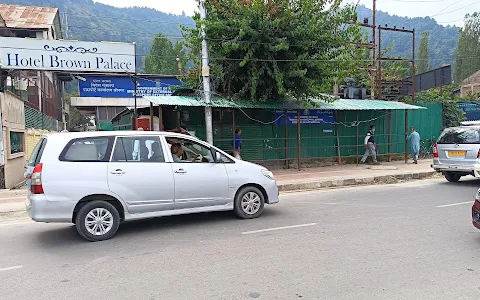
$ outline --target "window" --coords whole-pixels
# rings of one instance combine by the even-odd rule
[[[21,132],[10,131],[9,133],[10,143],[10,154],[14,154],[23,153],[24,151],[24,134],[25,133]]]
[[[182,162],[205,163],[213,163],[214,161],[211,149],[199,143],[187,139],[166,137],[174,162]]]
[[[449,128],[444,131],[441,135],[439,139],[438,144],[480,144],[480,134],[478,129],[470,128]]]
[[[47,142],[47,139],[43,138],[37,143],[37,144],[32,153],[28,162],[28,166],[33,167],[34,167],[39,164],[43,153],[43,151]]]
[[[109,162],[109,154],[111,150],[111,142],[114,138],[102,137],[96,137],[94,138],[83,138],[77,139],[70,141],[62,152],[60,156],[60,161],[81,162]]]
[[[165,162],[164,156],[159,137],[146,136],[144,137],[139,136],[137,137],[118,137],[116,141],[115,147],[112,158],[112,162]]]

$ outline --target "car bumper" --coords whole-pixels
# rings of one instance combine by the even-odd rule
[[[480,203],[479,201],[475,201],[472,207],[472,223],[476,228],[480,230]]]
[[[267,196],[268,200],[268,204],[274,204],[279,202],[279,191],[276,181],[270,181],[272,182],[264,186]]]
[[[442,164],[435,160],[431,166],[435,171],[442,172],[446,172],[448,171],[453,172],[457,172],[468,173],[473,175],[474,174],[474,170],[475,168],[473,164],[458,165],[452,164]]]
[[[44,195],[39,195],[29,194],[25,203],[26,207],[26,211],[31,219],[37,222],[53,222],[70,223],[72,222],[73,212],[76,205],[76,201],[68,201],[56,202],[48,201]]]

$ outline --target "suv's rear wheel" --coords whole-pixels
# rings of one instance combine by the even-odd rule
[[[452,172],[445,172],[444,177],[445,175],[446,180],[450,182],[458,182],[460,180],[461,176],[462,175]]]
[[[237,215],[241,218],[246,219],[251,219],[260,216],[263,211],[265,199],[263,193],[257,188],[252,186],[248,186],[241,189],[237,194],[234,203],[234,210]]]
[[[100,241],[109,239],[114,236],[118,229],[120,222],[120,217],[116,208],[111,204],[105,201],[91,201],[82,206],[77,215],[75,222],[77,230],[81,236],[90,241]]]

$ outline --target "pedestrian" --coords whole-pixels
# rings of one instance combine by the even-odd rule
[[[406,136],[407,142],[409,139],[411,146],[411,154],[415,164],[418,164],[418,158],[420,150],[420,136],[419,134],[413,126],[410,129],[410,134],[409,136],[406,132]]]
[[[372,125],[369,128],[369,130],[366,135],[364,140],[364,144],[366,149],[365,153],[361,160],[361,163],[365,163],[369,155],[372,155],[373,164],[377,165],[378,164],[376,154],[377,149],[376,148],[375,140],[374,135],[375,131],[375,127],[376,126]]]
[[[233,149],[233,156],[237,159],[241,160],[242,159],[240,153],[241,155],[241,151],[242,139],[241,140],[242,130],[238,128],[235,130],[235,134],[234,139],[232,143]]]

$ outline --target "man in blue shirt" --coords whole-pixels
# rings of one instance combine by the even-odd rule
[[[414,127],[411,127],[411,131],[410,135],[407,135],[407,137],[406,139],[410,141],[411,145],[411,153],[415,164],[417,164],[419,154],[420,150],[420,136],[418,132],[417,133]]]
[[[240,156],[242,140],[241,138],[242,130],[237,128],[235,131],[235,135],[234,139],[232,143],[234,149],[233,150],[233,156],[237,159],[241,159],[241,154]]]

